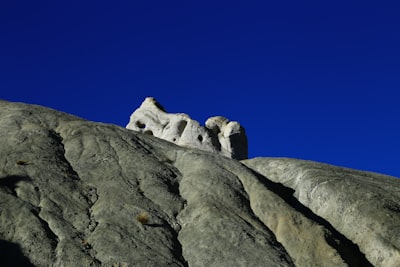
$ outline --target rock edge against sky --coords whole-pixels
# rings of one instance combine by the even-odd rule
[[[400,266],[400,180],[393,177],[314,162],[285,158],[259,158],[237,161],[216,153],[176,145],[158,138],[113,125],[87,121],[71,115],[39,106],[0,101],[0,241],[1,247],[0,264],[15,266],[371,266],[390,267]]]
[[[183,113],[173,114],[167,113],[160,103],[151,97],[147,97],[138,109],[134,111],[130,117],[130,120],[126,128],[152,135],[157,137],[174,143],[181,146],[196,148],[206,151],[218,153],[228,157],[240,160],[248,158],[248,150],[247,137],[244,129],[237,121],[230,121],[226,118],[221,116],[210,117],[205,123],[205,126],[200,126],[199,122],[191,119],[188,115]]]

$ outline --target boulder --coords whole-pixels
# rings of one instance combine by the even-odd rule
[[[0,266],[305,266],[361,266],[398,267],[400,260],[399,240],[400,232],[400,179],[373,173],[353,170],[315,162],[281,158],[258,158],[241,161],[233,160],[219,153],[188,148],[148,135],[113,125],[92,122],[44,107],[0,101]],[[218,136],[230,124],[221,117],[207,122],[209,129]]]
[[[220,116],[209,118],[206,122],[205,126],[201,126],[197,121],[193,120],[186,114],[181,113],[175,114],[167,113],[163,107],[153,97],[147,97],[139,108],[132,113],[130,120],[126,128],[154,136],[182,146],[200,149],[206,151],[219,153],[230,158],[241,160],[248,158],[248,150],[247,139],[244,128],[237,122],[232,121]]]

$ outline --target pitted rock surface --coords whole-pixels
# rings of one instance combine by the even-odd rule
[[[163,107],[152,97],[147,97],[139,108],[132,113],[130,120],[126,128],[148,134],[174,143],[181,146],[196,148],[206,151],[219,153],[230,158],[241,160],[248,158],[248,148],[247,139],[244,128],[238,122],[230,121],[226,118],[219,116],[209,118],[206,122],[205,126],[201,126],[198,122],[192,119],[186,114],[181,113],[175,114],[167,113]]]

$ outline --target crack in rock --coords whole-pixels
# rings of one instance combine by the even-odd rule
[[[25,263],[5,261],[0,254],[1,266],[110,266],[282,266],[316,267],[369,266],[374,265],[378,267],[396,266],[400,259],[399,244],[399,213],[400,185],[397,179],[376,174],[346,170],[321,164],[288,159],[269,159],[249,160],[258,174],[245,167],[239,162],[215,153],[179,146],[178,138],[170,142],[113,125],[90,122],[53,110],[36,106],[0,101],[0,250],[20,257]],[[208,132],[219,138],[228,126],[223,118],[216,118],[207,122]],[[176,137],[192,132],[188,119],[177,123]],[[146,121],[139,121],[137,127],[155,135],[157,128],[151,129]],[[194,134],[194,141],[200,145],[207,143],[207,136]],[[170,133],[175,129],[162,124],[161,131]],[[235,136],[228,133],[232,142]]]

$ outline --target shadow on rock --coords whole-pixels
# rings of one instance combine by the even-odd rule
[[[278,195],[289,205],[309,219],[322,226],[327,230],[325,237],[329,245],[333,247],[340,255],[343,260],[350,266],[374,267],[367,259],[365,255],[360,250],[358,246],[332,226],[328,221],[314,213],[306,206],[301,203],[294,195],[295,191],[291,188],[284,186],[283,184],[274,182],[261,174],[249,168],[248,168],[266,188]]]
[[[9,189],[13,195],[16,195],[15,189],[17,188],[17,184],[20,182],[29,182],[33,179],[29,178],[31,177],[25,176],[11,175],[13,176],[8,176],[1,178],[0,179],[0,187],[4,187]]]
[[[24,256],[19,245],[14,243],[9,242],[4,240],[0,240],[0,266],[13,266],[30,267],[34,267],[34,266],[26,256]]]

